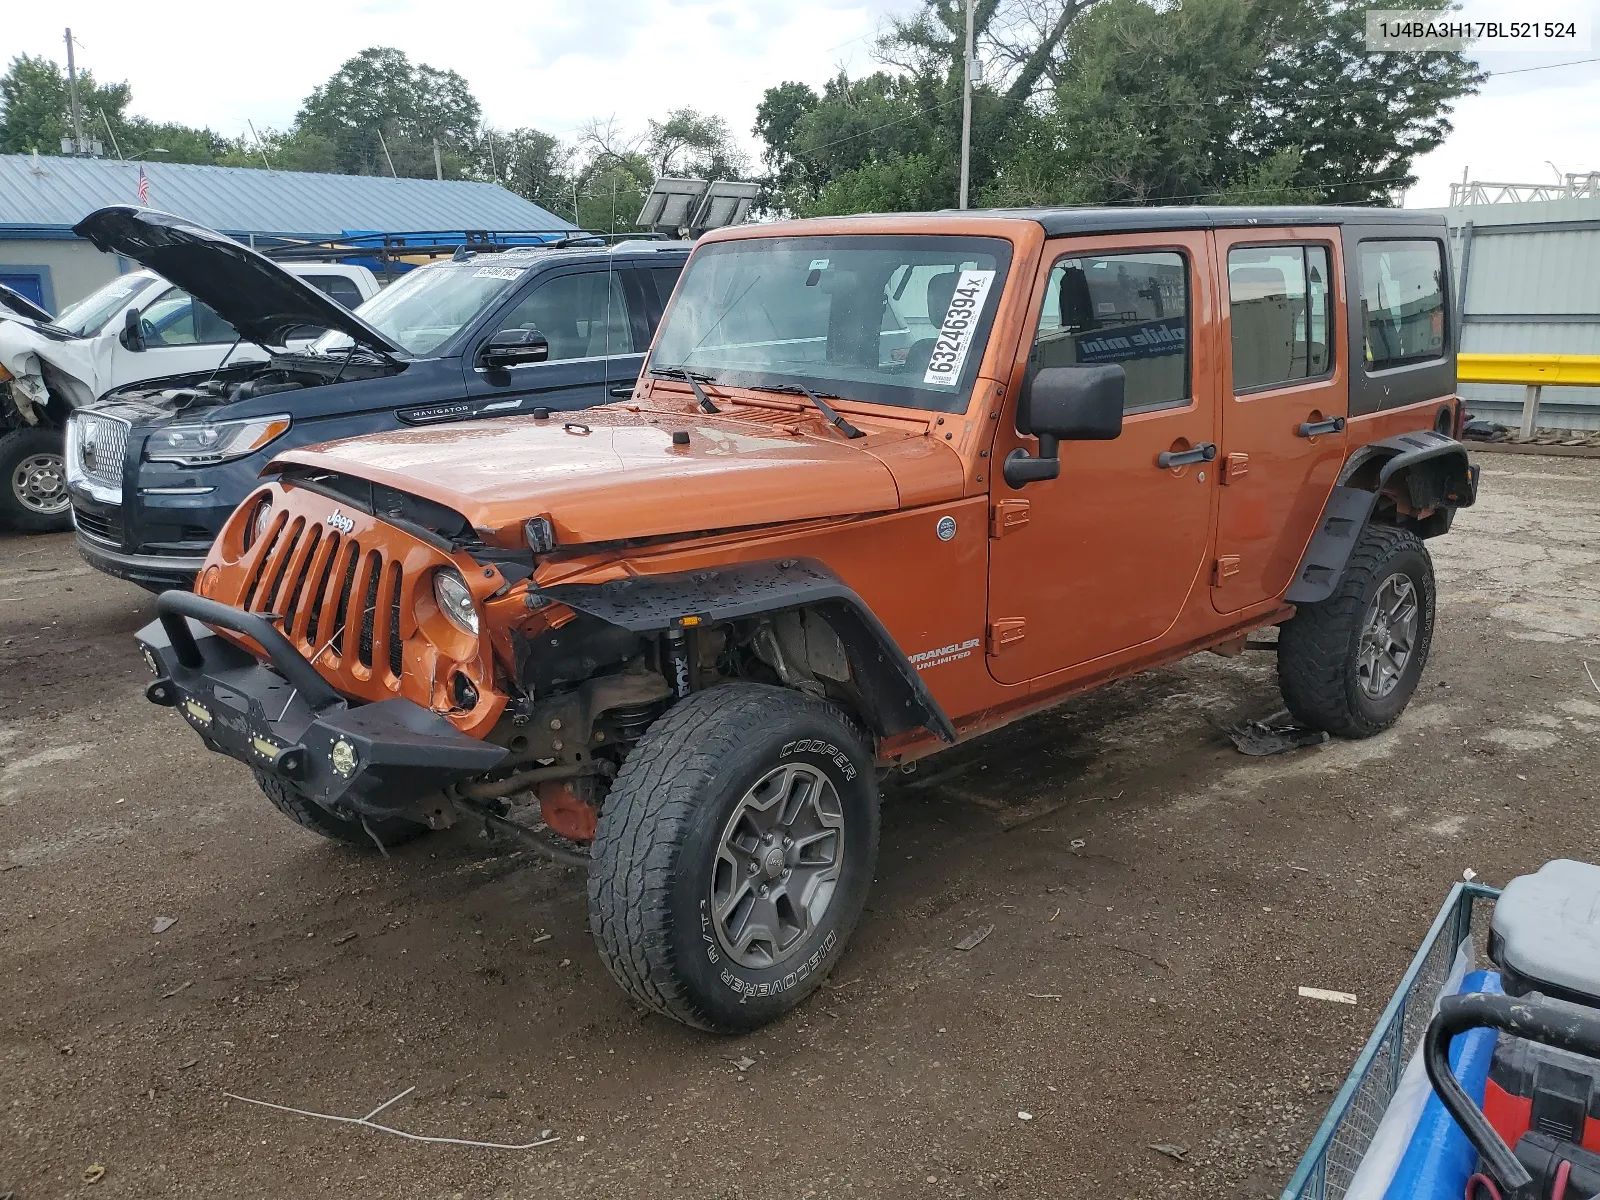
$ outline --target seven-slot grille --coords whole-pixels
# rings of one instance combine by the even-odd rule
[[[130,424],[120,418],[94,413],[76,413],[72,419],[74,434],[73,443],[69,450],[69,468],[79,471],[91,481],[121,491]]]
[[[358,537],[345,535],[303,515],[278,514],[265,534],[239,605],[243,610],[274,615],[288,637],[310,661],[330,648],[340,668],[359,678],[384,674],[398,679],[403,663],[401,563],[389,560],[378,546],[363,547]]]

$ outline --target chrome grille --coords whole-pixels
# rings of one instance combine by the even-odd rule
[[[70,418],[67,463],[70,482],[75,478],[116,490],[120,496],[130,425],[125,420],[107,415],[90,412],[77,412]]]

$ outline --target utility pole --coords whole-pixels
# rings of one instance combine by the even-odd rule
[[[253,120],[247,118],[247,123],[258,150],[267,169],[271,170],[271,164],[266,152],[263,144],[253,124]]]
[[[433,155],[435,164],[436,174],[436,180],[443,180],[441,151],[438,138],[435,136],[432,140]]]
[[[958,208],[968,209],[969,190],[973,68],[974,46],[974,0],[967,0],[963,88],[963,103],[959,200]]]
[[[381,147],[389,166],[392,178],[398,178],[393,162],[392,157],[387,146],[380,127],[377,132]]]
[[[76,77],[73,38],[71,28],[66,28],[65,35],[69,86],[70,112],[74,137],[74,154],[79,155],[86,153],[87,148],[83,132]]]

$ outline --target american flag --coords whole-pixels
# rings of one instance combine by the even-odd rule
[[[144,169],[141,164],[138,177],[137,192],[141,205],[148,207],[149,203],[149,182]]]

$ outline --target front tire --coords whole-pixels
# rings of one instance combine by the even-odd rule
[[[72,529],[71,505],[66,486],[63,434],[56,429],[25,427],[0,436],[0,526],[24,532],[61,532]]]
[[[1334,593],[1322,602],[1301,606],[1294,617],[1281,627],[1278,648],[1279,683],[1286,706],[1297,721],[1342,737],[1365,738],[1381,731],[1396,722],[1415,691],[1430,652],[1435,613],[1435,582],[1431,560],[1423,542],[1411,531],[1375,523],[1364,529]]]
[[[302,793],[280,778],[260,769],[251,768],[261,790],[278,810],[298,825],[331,840],[356,848],[373,850],[390,848],[418,838],[429,831],[429,826],[401,818],[368,818],[366,822],[341,818]]]
[[[590,922],[603,962],[626,991],[650,1008],[697,1028],[736,1033],[760,1027],[796,1007],[817,988],[838,959],[862,911],[875,866],[879,833],[878,796],[872,756],[859,731],[834,706],[811,696],[767,685],[728,684],[694,694],[657,719],[626,759],[602,807],[588,875]]]

